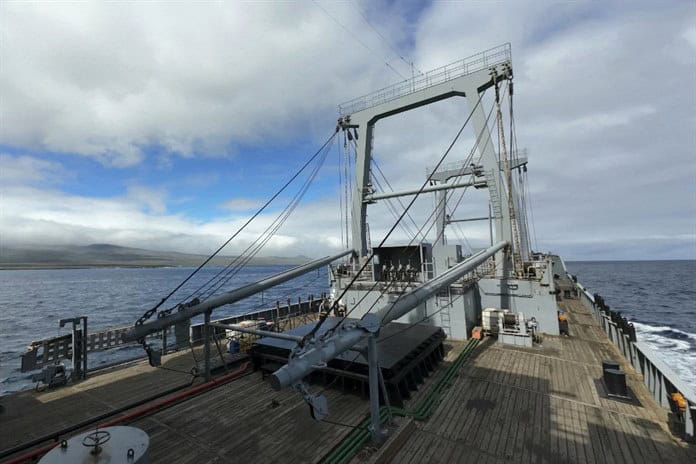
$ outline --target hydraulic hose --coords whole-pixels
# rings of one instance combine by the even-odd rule
[[[451,386],[453,378],[479,342],[471,338],[463,350],[449,367],[445,373],[430,390],[426,396],[414,409],[410,410],[401,408],[384,406],[380,408],[380,422],[385,423],[390,413],[395,416],[410,417],[419,421],[424,421],[431,417],[444,391]],[[338,446],[326,457],[322,460],[322,464],[344,464],[350,461],[370,438],[368,427],[371,421],[367,418]]]
[[[51,440],[57,441],[59,437],[64,436],[75,431],[86,427],[94,423],[111,417],[122,412],[126,411],[158,399],[164,396],[169,395],[192,385],[195,378],[192,378],[192,380],[138,401],[90,418],[57,431],[42,436],[35,439],[4,450],[0,451],[0,459],[7,457],[29,448]]]
[[[195,387],[153,404],[137,410],[133,412],[98,425],[99,428],[111,426],[137,418],[157,410],[163,409],[183,400],[188,399],[201,392],[221,385],[240,377],[248,370],[249,362],[243,364],[240,368],[232,372]],[[48,452],[59,444],[52,444],[31,451],[4,463],[5,464],[17,464],[37,458]],[[55,437],[56,433],[51,436]]]

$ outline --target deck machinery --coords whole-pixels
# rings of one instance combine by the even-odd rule
[[[512,171],[526,169],[527,158],[506,148],[500,104],[501,87],[512,91],[512,69],[510,45],[505,44],[341,105],[336,132],[343,130],[356,145],[355,176],[352,205],[352,250],[319,260],[202,302],[192,301],[149,322],[140,319],[124,339],[141,340],[148,334],[171,325],[188,324],[193,316],[204,314],[206,327],[210,325],[210,314],[214,309],[350,255],[347,261],[329,267],[333,303],[317,324],[299,333],[276,333],[235,326],[226,328],[282,341],[289,355],[287,362],[272,373],[270,380],[274,388],[292,387],[301,393],[310,406],[314,417],[320,419],[329,413],[324,395],[312,393],[303,379],[350,351],[357,351],[363,354],[369,380],[373,441],[381,442],[379,407],[380,387],[386,392],[386,386],[380,383],[380,357],[376,346],[383,327],[393,321],[409,327],[424,323],[440,327],[445,335],[454,339],[467,340],[473,327],[479,323],[482,307],[503,308],[522,313],[533,321],[538,332],[558,334],[554,275],[565,275],[562,262],[555,256],[531,253],[523,202],[514,185]],[[372,149],[375,124],[382,119],[453,97],[464,97],[471,111],[464,126],[470,123],[476,136],[477,162],[442,166],[443,157],[420,188],[401,192],[375,193],[371,183]],[[437,238],[433,243],[415,242],[399,246],[387,245],[370,246],[367,218],[367,206],[386,198],[404,196],[413,198],[425,193],[435,193],[438,197],[436,212]],[[491,246],[465,257],[460,246],[447,243],[445,232],[448,225],[458,221],[479,220],[483,218],[452,218],[447,213],[448,192],[472,186],[477,189],[488,189]],[[495,91],[495,105],[487,117],[482,105],[483,95],[489,88]],[[498,139],[494,141],[488,126],[489,117],[497,106]],[[209,379],[210,340],[205,336],[206,375]],[[158,353],[146,347],[152,363],[158,363]]]
[[[347,315],[327,331],[308,333],[290,354],[289,362],[272,374],[271,381],[276,390],[290,385],[301,391],[308,403],[325,415],[326,402],[309,392],[301,379],[367,339],[373,441],[383,440],[379,418],[379,356],[377,346],[381,327],[393,321],[413,325],[424,323],[439,326],[451,338],[463,340],[468,338],[473,327],[479,323],[482,307],[504,308],[524,314],[539,333],[559,334],[554,276],[566,275],[559,257],[531,253],[528,244],[528,231],[521,200],[512,181],[512,170],[526,169],[526,158],[516,155],[508,156],[504,139],[494,142],[488,126],[488,118],[481,103],[485,90],[495,89],[499,129],[503,125],[499,102],[501,86],[508,85],[511,92],[512,72],[510,45],[506,44],[339,106],[338,126],[355,142],[355,185],[352,198],[352,254],[349,262],[330,267],[331,293],[338,313]],[[375,193],[371,180],[372,152],[375,124],[382,119],[453,97],[466,98],[480,158],[476,163],[442,167],[440,163],[430,171],[426,182],[419,188],[401,192]],[[420,242],[388,247],[383,239],[379,246],[370,247],[367,211],[369,204],[391,197],[412,197],[429,192],[437,193],[437,239],[432,243]],[[455,219],[446,214],[449,190],[471,187],[488,189],[491,246],[468,257],[463,256],[460,246],[447,243],[445,229],[449,223],[482,218]],[[518,323],[521,336],[527,336],[527,320]]]
[[[356,133],[356,179],[352,208],[352,239],[354,254],[350,266],[332,266],[331,283],[335,295],[346,294],[341,302],[357,318],[376,306],[387,303],[402,293],[444,273],[463,260],[461,246],[448,244],[445,229],[450,223],[477,220],[489,220],[491,228],[491,243],[509,242],[510,247],[496,253],[487,271],[470,274],[438,292],[434,297],[422,302],[399,322],[419,321],[430,314],[437,314],[431,321],[441,326],[450,337],[465,340],[480,317],[480,308],[493,307],[520,311],[537,321],[539,331],[558,335],[554,275],[565,276],[563,264],[558,257],[531,253],[528,244],[528,227],[520,197],[512,182],[511,170],[526,169],[527,157],[498,153],[487,123],[488,117],[481,102],[482,93],[492,87],[498,88],[505,83],[511,84],[513,78],[510,47],[506,44],[428,73],[413,80],[340,105],[339,123],[344,130],[351,129]],[[420,189],[384,194],[373,194],[370,171],[375,124],[382,119],[452,97],[464,97],[471,111],[470,122],[477,139],[479,162],[470,164],[451,164],[429,171],[428,180],[430,185]],[[367,208],[370,204],[390,197],[414,195],[433,191],[437,194],[436,219],[437,239],[432,243],[412,243],[406,246],[384,246],[368,250]],[[448,192],[470,186],[488,189],[490,217],[454,219],[448,215]],[[366,260],[370,261],[355,283],[351,284],[356,271],[362,268]]]

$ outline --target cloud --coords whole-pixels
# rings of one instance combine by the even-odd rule
[[[59,183],[69,176],[68,172],[58,163],[37,158],[25,155],[12,155],[0,153],[0,186],[5,186],[44,183]]]
[[[138,185],[132,185],[127,188],[127,200],[137,206],[143,206],[148,211],[155,214],[164,214],[167,210],[167,192],[163,189],[156,189]]]
[[[273,4],[121,4],[55,5],[6,2],[2,6],[1,32],[4,46],[0,47],[2,101],[0,143],[55,152],[74,153],[94,158],[107,165],[126,167],[142,163],[150,146],[183,156],[220,156],[233,153],[235,144],[263,142],[265,138],[281,138],[299,131],[313,133],[317,111],[332,115],[321,126],[321,132],[330,127],[337,102],[382,80],[383,65],[361,47],[347,46],[347,32],[340,29],[313,3]],[[325,5],[351,30],[360,30],[358,13],[348,5]],[[376,51],[385,48],[379,41],[363,38]]]
[[[370,47],[369,51],[313,4],[118,5],[92,4],[72,7],[5,3],[1,7],[0,32],[5,46],[0,47],[0,142],[30,151],[68,152],[90,157],[106,165],[161,167],[161,177],[174,170],[180,157],[247,157],[238,148],[245,145],[267,146],[278,140],[316,140],[334,122],[336,104],[399,80],[384,64],[385,57],[403,73],[408,71],[348,3],[322,3],[323,7]],[[515,76],[515,118],[518,146],[528,148],[536,248],[576,257],[695,257],[696,177],[696,95],[683,79],[695,74],[696,15],[692,7],[681,3],[618,5],[519,3],[505,4],[436,2],[406,18],[382,4],[363,6],[379,29],[424,71],[509,40],[512,44]],[[255,207],[247,193],[230,186],[228,210],[218,218],[203,221],[186,216],[166,190],[136,185],[111,198],[69,195],[45,181],[69,175],[52,161],[11,156],[4,174],[14,185],[3,186],[2,232],[13,239],[83,243],[93,241],[204,253],[220,243],[245,220],[244,209]],[[416,188],[425,180],[425,167],[437,162],[468,113],[468,105],[460,97],[379,121],[374,140],[375,157],[395,190]],[[341,246],[339,190],[327,187],[297,211],[269,247],[269,253],[315,255]],[[374,243],[394,222],[385,202],[369,207],[369,219]],[[455,217],[487,215],[485,191],[469,191]],[[487,224],[469,222],[447,232],[452,240],[463,231],[474,247],[487,241]],[[473,132],[467,130],[447,161],[466,158],[473,143]],[[431,196],[415,203],[412,216],[420,226],[432,209]],[[254,228],[240,237],[239,247],[245,246],[274,219],[264,214]],[[206,180],[193,174],[181,181],[192,187]],[[407,233],[398,228],[394,240],[406,239]]]
[[[245,198],[233,198],[228,200],[224,202],[220,205],[221,208],[228,209],[234,211],[248,211],[260,207],[264,202],[257,199]]]
[[[234,216],[208,221],[196,221],[177,214],[169,214],[159,208],[153,208],[151,196],[143,195],[96,199],[64,194],[60,192],[26,187],[4,189],[0,227],[3,245],[110,243],[156,250],[198,253],[209,253],[215,249],[246,222],[247,215]],[[294,256],[298,255],[317,256],[338,248],[338,227],[323,227],[333,205],[321,203],[314,203],[298,209],[296,218],[290,221],[268,242],[261,255]],[[247,248],[273,222],[274,216],[270,214],[261,216],[224,251],[228,254],[239,253]]]

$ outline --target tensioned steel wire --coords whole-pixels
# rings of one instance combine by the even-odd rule
[[[335,138],[338,132],[337,128],[326,141],[322,145],[280,189],[262,206],[233,234],[202,263],[171,291],[154,306],[147,311],[136,321],[136,325],[142,324],[146,320],[150,318],[157,310],[162,305],[179,290],[195,275],[217,255],[266,209],[282,193],[290,186],[325,149]],[[217,275],[211,279],[200,287],[199,290],[217,277]],[[187,299],[194,295],[192,293]]]
[[[449,154],[457,142],[474,113],[480,105],[485,91],[478,96],[479,97],[463,124],[441,158],[433,169],[433,173],[437,171]],[[384,245],[386,241],[396,228],[398,223],[401,221],[426,187],[431,179],[431,174],[425,181],[409,203],[397,221],[391,228],[378,246],[378,248]],[[336,299],[331,309],[335,309],[336,306],[364,270],[374,257],[373,251],[361,267],[342,292]],[[326,319],[326,315],[322,315],[316,326],[312,330],[305,338],[306,340],[313,336]],[[353,312],[358,305],[358,303],[352,308],[329,330],[333,331]],[[362,301],[367,296],[367,292],[361,300]],[[476,141],[480,140],[480,133]],[[387,291],[383,289],[382,294]],[[373,289],[376,288],[377,282]]]
[[[481,139],[489,121],[495,107],[494,105],[489,112],[486,121],[486,127],[482,128],[482,129],[478,135],[475,143],[467,159],[470,160],[474,153],[477,147],[480,143]],[[427,224],[431,224],[425,234],[426,236],[432,229],[434,224],[431,220],[434,214],[437,209],[436,208],[425,221],[423,225],[420,227],[419,231],[420,233]],[[391,289],[393,284],[397,283],[396,277],[388,282],[386,286],[380,289],[380,296],[384,295],[387,291]],[[364,301],[367,296],[369,292],[366,292],[358,301],[355,305],[353,309],[358,306]],[[335,329],[340,324],[344,321],[353,310],[352,310],[347,313],[331,330]],[[370,291],[374,291],[382,282],[375,282],[369,290]],[[371,312],[379,300],[379,298],[377,298],[370,307],[367,312]],[[394,303],[400,299],[402,295],[399,295]],[[413,244],[413,240],[410,241],[409,246]],[[415,250],[410,253],[412,257]],[[489,136],[487,144],[491,140]],[[457,180],[463,176],[457,176]],[[464,197],[462,192],[462,196],[460,199]],[[440,239],[437,236],[436,240]],[[433,172],[437,171],[435,169]],[[389,313],[387,311],[387,316]],[[483,147],[485,148],[487,145]]]
[[[494,110],[496,106],[492,106],[491,110],[488,113],[486,120],[486,126],[483,127],[477,136],[475,143],[470,152],[464,164],[468,163],[472,158],[476,150],[487,127]],[[358,300],[353,309],[348,312],[344,317],[333,326],[331,330],[333,330],[339,326],[349,315],[357,307],[363,302],[370,292],[375,290],[383,282],[375,282],[369,290]],[[437,210],[437,206],[419,229],[419,233],[427,224],[431,224],[425,234],[425,235],[429,234],[434,224],[431,220]],[[395,278],[389,281],[385,287],[380,290],[380,296],[384,295],[397,281],[395,276]],[[371,312],[379,300],[377,297],[367,312]],[[485,149],[492,138],[489,137],[484,148]],[[457,182],[464,175],[461,175],[455,178]],[[345,290],[337,300],[338,302],[345,293]],[[414,237],[409,244],[410,247],[413,243]],[[415,250],[411,252],[409,256],[413,256]],[[399,295],[394,303],[400,299],[401,295]],[[437,167],[432,171],[436,173]],[[350,287],[354,280],[347,286]],[[460,198],[463,198],[464,192]],[[444,201],[444,198],[439,201]],[[483,95],[481,95],[480,102]],[[405,210],[404,214],[408,212]],[[387,315],[390,314],[388,310]],[[435,239],[438,240],[439,236]],[[427,183],[429,179],[425,181]]]
[[[493,113],[493,109],[495,109],[495,105],[493,105],[486,118],[486,123],[477,136],[475,143],[470,152],[464,164],[465,165],[470,162],[480,142],[483,135],[488,127],[488,123]],[[429,234],[435,224],[431,220],[438,209],[436,207],[426,220],[419,230],[419,233],[425,225],[430,224],[427,231],[426,230],[425,235]],[[396,281],[392,280],[380,292],[380,297],[385,294]],[[399,300],[403,294],[399,294],[389,310],[387,312],[381,322],[383,322],[389,314],[394,306]],[[379,300],[379,298],[377,298],[368,309],[367,313],[371,312],[374,308]],[[455,206],[455,210],[462,198],[463,198],[467,188],[464,188],[459,200]],[[357,307],[367,297],[367,292],[353,308]],[[486,149],[491,139],[489,136],[488,140],[482,151]],[[438,204],[438,208],[446,198],[444,195]],[[455,183],[464,176],[460,175],[455,178]],[[412,257],[415,252],[415,250],[408,255]],[[436,172],[438,167],[436,166],[432,172]],[[413,244],[413,240],[407,245],[410,246]],[[440,239],[440,235],[437,236],[436,241]],[[372,290],[376,289],[376,285],[371,289]],[[444,233],[444,227],[443,229],[441,233]]]
[[[472,148],[464,164],[465,166],[472,159],[475,152],[480,143],[484,133],[487,128],[494,109],[496,105],[493,105],[487,115],[486,120],[486,124],[477,135],[474,146]],[[397,333],[401,333],[411,328],[417,324],[431,318],[445,309],[452,306],[458,299],[463,297],[463,294],[450,301],[447,305],[443,306],[436,311],[428,315],[421,320],[411,324]],[[422,230],[426,224],[430,224],[429,228],[423,235],[427,235],[435,224],[431,220],[433,214],[432,212],[431,214],[420,228],[418,232],[422,232]],[[353,309],[358,306],[363,302],[369,292],[375,290],[376,288],[381,282],[375,282],[368,292],[365,292],[365,294],[355,305]],[[390,280],[386,287],[382,288],[380,292],[380,296],[384,295],[395,282],[396,284],[396,277],[395,279]],[[349,315],[352,310],[351,310],[336,324],[329,330],[335,330]],[[360,355],[360,353],[356,353],[356,355],[348,362],[348,366],[352,365],[357,359]],[[322,389],[322,392],[330,388],[338,379],[337,376],[331,383]],[[368,309],[368,313],[372,311],[379,300],[378,297]],[[319,328],[328,314],[324,316],[324,318],[319,321],[313,330],[314,331],[318,330],[318,326]],[[340,299],[345,294],[345,290],[334,302],[334,307]],[[488,143],[490,143],[491,139],[489,136],[488,139],[481,152],[487,148]],[[401,218],[408,213],[408,209],[406,207],[404,213],[402,213]],[[436,172],[438,168],[440,163],[433,169],[432,173]],[[464,175],[460,175],[455,178],[457,182]],[[409,245],[410,246],[417,237],[418,236],[414,236]],[[480,104],[483,94],[481,94],[477,105]],[[354,281],[354,280],[346,287],[348,288]],[[403,295],[398,295],[397,300]],[[472,109],[472,114],[476,108]],[[470,113],[467,123],[470,118],[471,114]],[[465,122],[463,127],[467,126]],[[438,209],[435,207],[434,212]],[[460,131],[458,135],[461,134],[461,128]],[[412,206],[413,202],[408,207]],[[496,263],[496,267],[499,265]],[[378,340],[378,344],[381,340]],[[391,338],[392,336],[386,337]],[[428,182],[426,179],[426,184]],[[463,198],[464,193],[462,193]],[[460,203],[458,201],[457,205]],[[444,230],[441,232],[444,233]],[[422,189],[424,186],[420,188]],[[440,238],[438,237],[436,240]],[[389,314],[387,311],[387,315]],[[455,140],[456,143],[456,137]],[[386,182],[386,176],[385,179]],[[460,199],[461,202],[461,196]]]
[[[395,220],[398,219],[399,214],[398,210],[394,204],[390,200],[388,197],[385,201],[386,207],[387,209]],[[404,222],[400,224],[401,230],[405,233],[407,237],[412,237],[414,234],[412,230],[410,225]],[[371,176],[374,183],[379,189],[381,191],[385,191],[381,183],[375,176]]]
[[[241,254],[219,273],[214,282],[209,281],[205,289],[199,289],[198,294],[203,301],[213,295],[225,285],[245,267],[271,239],[284,224],[294,211],[301,201],[314,180],[325,161],[330,150],[330,145],[326,145],[312,170],[298,191],[290,202],[273,221]]]
[[[381,169],[374,156],[371,161],[377,171],[385,182],[390,191],[394,192],[394,190],[389,181]],[[411,224],[417,229],[419,228],[412,216],[408,212],[406,216],[409,219]],[[398,202],[402,209],[406,209],[400,197],[396,197],[396,202]],[[398,217],[398,210],[394,204],[390,200],[392,199],[387,199],[388,203],[392,206]],[[387,191],[383,188],[381,188],[379,182],[378,185],[382,191]],[[408,234],[409,238],[412,234]],[[409,227],[410,230],[410,224]],[[422,238],[425,239],[425,237]]]
[[[274,236],[292,214],[304,196],[312,182],[315,178],[325,159],[323,156],[319,161],[311,176],[306,182],[297,196],[280,216],[276,220],[275,222],[264,231],[265,237],[260,241],[254,243],[247,248],[246,252],[251,249],[242,262],[228,272],[215,286],[211,288],[204,294],[203,299],[207,299],[214,294],[242,270]]]

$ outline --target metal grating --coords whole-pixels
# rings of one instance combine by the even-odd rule
[[[490,49],[432,70],[424,74],[403,81],[366,95],[349,101],[339,105],[339,114],[343,116],[352,114],[405,96],[452,80],[490,67],[499,64],[511,61],[511,45],[507,43]]]

